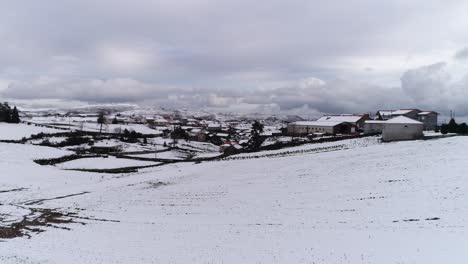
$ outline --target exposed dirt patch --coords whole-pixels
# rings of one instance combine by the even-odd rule
[[[380,199],[384,199],[388,197],[384,196],[368,196],[370,197],[357,198],[352,200],[364,201],[362,200],[371,200]]]
[[[8,226],[4,226],[0,227],[0,239],[8,239],[25,236],[30,238],[32,233],[36,233],[37,234],[45,231],[44,228],[45,227],[59,228],[69,230],[69,228],[59,225],[63,224],[76,223],[84,224],[86,223],[76,222],[73,220],[73,216],[75,216],[75,213],[66,213],[56,210],[52,209],[36,208],[31,208],[31,213],[23,217],[21,221],[14,223]]]
[[[74,171],[89,172],[98,173],[117,174],[135,173],[139,171],[139,169],[143,169],[148,168],[162,166],[168,163],[161,163],[159,164],[149,165],[143,166],[139,166],[123,167],[119,168],[103,169],[66,169],[64,170]]]
[[[391,183],[402,182],[406,182],[409,180],[405,179],[396,179],[392,180],[388,180],[384,182]]]
[[[425,220],[426,221],[437,221],[441,219],[438,217],[432,217],[430,218],[421,219],[413,218],[405,219],[401,220],[401,223],[402,222],[417,222]],[[396,223],[400,222],[400,221],[400,220],[395,220],[391,222]]]
[[[150,189],[154,189],[159,188],[159,187],[168,185],[168,183],[157,181],[159,182],[147,182],[148,186],[147,188]]]
[[[72,154],[74,155],[69,155],[57,158],[45,159],[38,159],[34,160],[34,162],[40,165],[54,165],[70,161],[85,158],[91,158],[102,157],[99,155],[84,155]]]

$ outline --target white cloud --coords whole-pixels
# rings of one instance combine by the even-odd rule
[[[8,87],[12,81],[13,80],[0,79],[0,93],[8,88]]]
[[[98,48],[98,54],[99,62],[104,68],[121,73],[131,73],[135,71],[142,70],[150,66],[154,59],[153,55],[149,52],[141,48],[119,46],[114,44],[109,45],[103,45]]]

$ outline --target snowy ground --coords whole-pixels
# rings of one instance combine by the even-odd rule
[[[96,118],[89,118],[85,117],[81,118],[76,117],[69,120],[66,118],[44,117],[36,117],[31,119],[25,120],[36,124],[40,124],[67,129],[93,132],[97,132],[101,131],[101,125],[96,122]],[[161,130],[151,128],[144,124],[104,124],[102,127],[102,132],[111,133],[122,133],[126,129],[130,131],[133,131],[144,134],[162,134]]]
[[[379,144],[368,139],[358,139],[347,144],[352,147],[326,152],[306,152],[298,155],[267,158],[176,164],[146,169],[138,173],[122,175],[110,175],[61,170],[55,167],[35,165],[31,160],[37,156],[61,156],[60,150],[27,145],[0,144],[0,223],[4,226],[28,213],[33,208],[58,208],[65,212],[76,212],[84,224],[64,224],[69,230],[46,228],[46,232],[32,235],[31,239],[22,237],[0,241],[0,263],[264,263],[466,263],[467,253],[468,214],[466,154],[468,147],[468,137],[454,137],[443,139]],[[313,144],[299,147],[304,150],[318,146]]]
[[[356,148],[360,148],[373,145],[380,144],[381,138],[376,136],[368,137],[362,138],[341,140],[333,142],[316,143],[300,145],[295,147],[285,148],[276,150],[255,152],[251,153],[244,153],[233,156],[227,159],[236,159],[240,157],[255,157],[274,156],[301,155],[305,153],[316,152],[323,152],[335,150]]]
[[[1,123],[0,121],[0,140],[20,140],[24,137],[29,137],[34,134],[45,133],[59,133],[64,132],[63,130],[41,127],[32,125],[22,124],[15,124]]]

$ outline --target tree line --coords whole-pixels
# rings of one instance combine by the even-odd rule
[[[442,124],[440,128],[440,130],[442,134],[453,133],[464,134],[468,134],[468,126],[466,123],[462,123],[458,124],[453,117],[451,119],[448,124]]]
[[[16,107],[11,108],[7,102],[3,102],[5,103],[0,103],[0,122],[13,123],[20,123],[20,120],[19,113]]]

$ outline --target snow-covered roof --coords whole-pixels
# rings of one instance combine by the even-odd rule
[[[370,124],[381,124],[387,122],[383,120],[366,120],[365,123]]]
[[[237,149],[241,149],[244,148],[240,145],[235,143],[231,145],[233,146],[233,147]]]
[[[420,115],[427,115],[432,113],[437,115],[438,113],[437,112],[429,111],[424,111],[417,114]]]
[[[385,120],[385,124],[422,124],[420,125],[424,124],[420,122],[406,117],[404,116],[398,116],[386,121]]]
[[[380,110],[377,112],[381,115],[386,116],[392,115],[392,112],[393,114],[394,110]]]
[[[318,119],[317,121],[325,121],[342,122],[347,122],[354,123],[359,121],[363,116],[364,115],[327,115],[329,116],[324,116]]]
[[[297,121],[292,123],[292,124],[302,126],[317,126],[332,127],[345,122],[341,121]]]
[[[393,110],[392,115],[404,115],[409,113],[417,109],[401,109],[399,110],[394,111]]]

